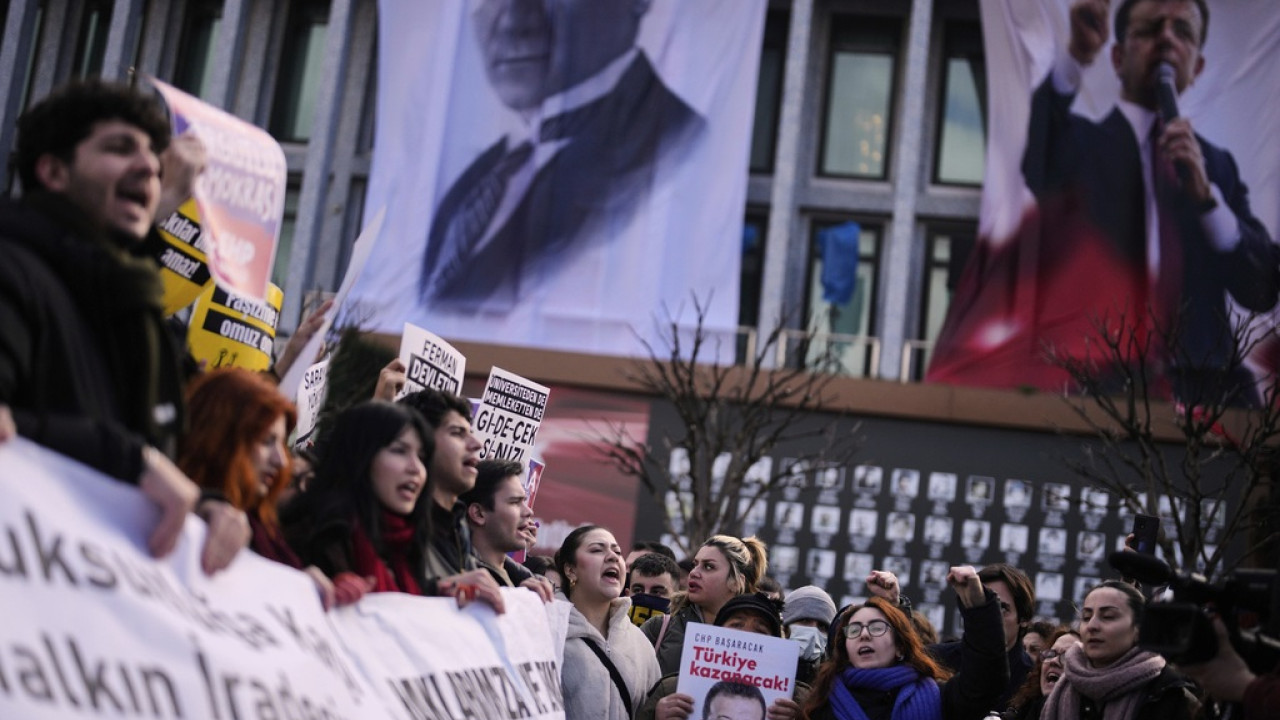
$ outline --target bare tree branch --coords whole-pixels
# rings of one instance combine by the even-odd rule
[[[763,498],[795,474],[830,463],[844,463],[853,455],[855,432],[837,433],[837,423],[816,421],[815,414],[829,411],[833,401],[829,388],[837,362],[830,348],[822,352],[800,354],[802,360],[793,366],[772,368],[771,363],[786,336],[783,322],[772,328],[742,365],[719,365],[721,342],[706,329],[708,302],[693,298],[693,327],[686,327],[667,310],[661,324],[665,346],[657,348],[645,342],[648,358],[636,362],[628,377],[649,392],[670,402],[678,419],[677,430],[661,439],[659,448],[631,436],[618,424],[596,429],[595,445],[600,457],[625,474],[636,478],[664,509],[664,528],[690,553],[705,538],[716,533],[740,534],[746,514]],[[802,460],[772,464],[773,452],[793,446],[813,447],[820,449]]]

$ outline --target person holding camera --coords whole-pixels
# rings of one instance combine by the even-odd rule
[[[1217,654],[1206,663],[1182,665],[1179,669],[1195,681],[1211,696],[1221,702],[1240,703],[1244,710],[1243,720],[1261,720],[1280,717],[1280,665],[1264,675],[1255,675],[1233,647],[1226,628],[1220,617],[1215,616],[1212,621],[1217,637]]]
[[[1201,707],[1189,681],[1173,670],[1161,655],[1138,648],[1139,631],[1145,608],[1145,598],[1132,585],[1109,579],[1090,590],[1084,598],[1080,615],[1081,644],[1067,650],[1063,663],[1065,671],[1045,702],[1040,720],[1083,720],[1088,717],[1106,720],[1190,720]]]

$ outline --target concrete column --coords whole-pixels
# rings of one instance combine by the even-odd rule
[[[4,33],[0,46],[0,89],[0,147],[7,151],[13,147],[16,131],[16,121],[23,108],[23,99],[28,68],[28,60],[33,48],[38,7],[34,2],[10,2],[8,9]],[[0,169],[4,187],[9,187],[12,183],[6,162]]]
[[[908,317],[910,282],[885,280],[910,278],[912,273],[913,244],[916,240],[915,218],[922,180],[921,164],[926,156],[923,146],[923,130],[928,120],[925,114],[927,79],[933,0],[914,0],[910,16],[901,96],[902,107],[899,137],[895,145],[896,156],[893,169],[893,204],[892,219],[880,270],[882,311],[879,324],[882,347],[879,368],[872,368],[872,375],[884,378],[895,378],[899,375],[902,347],[910,321]]]
[[[316,99],[311,135],[308,145],[288,274],[284,289],[284,303],[281,315],[281,329],[289,333],[297,326],[302,306],[302,296],[314,275],[314,259],[325,222],[330,218],[327,201],[336,130],[341,119],[343,100],[342,89],[347,75],[347,71],[354,0],[333,0],[331,5],[322,72],[323,81]]]
[[[124,81],[129,80],[129,72],[133,65],[140,30],[143,20],[145,0],[116,0],[113,6],[101,72],[103,78]]]
[[[814,0],[795,0],[792,4],[784,72],[778,134],[762,280],[758,327],[760,336],[764,337],[796,308],[788,307],[788,279],[796,263],[803,264],[806,256],[805,243],[792,243],[798,223],[796,200],[799,179],[804,100],[810,75],[808,71],[813,18]]]

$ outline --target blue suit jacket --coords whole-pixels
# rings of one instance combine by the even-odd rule
[[[607,241],[610,229],[621,227],[646,202],[661,162],[679,157],[704,131],[705,121],[662,83],[647,59],[641,54],[628,68],[613,90],[597,101],[542,123],[543,140],[558,138],[569,140],[538,173],[510,216],[468,263],[441,286],[430,285],[437,264],[450,261],[443,247],[445,232],[473,186],[487,176],[508,151],[505,139],[488,148],[458,177],[440,202],[432,222],[420,280],[420,295],[428,307],[505,310],[517,301],[528,286],[589,244]]]
[[[1026,182],[1039,201],[1042,215],[1041,263],[1054,263],[1072,250],[1072,239],[1057,230],[1077,226],[1082,218],[1111,242],[1121,257],[1139,271],[1145,266],[1146,240],[1143,182],[1139,146],[1131,126],[1117,108],[1098,123],[1069,112],[1074,96],[1056,93],[1050,75],[1034,93],[1023,171]],[[1215,249],[1201,227],[1199,211],[1189,199],[1180,196],[1161,212],[1175,218],[1183,248],[1183,296],[1179,348],[1190,362],[1213,369],[1231,365],[1232,341],[1224,291],[1249,310],[1266,311],[1275,306],[1280,289],[1280,252],[1250,208],[1247,191],[1231,154],[1198,136],[1209,181],[1219,188],[1226,203],[1239,222],[1242,240],[1230,253]]]

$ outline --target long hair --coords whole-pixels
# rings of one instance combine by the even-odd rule
[[[1040,679],[1043,671],[1044,657],[1038,657],[1032,668],[1028,673],[1026,679],[1010,699],[1009,708],[1013,710],[1018,710],[1044,697],[1041,693],[1040,686]],[[1060,626],[1046,635],[1044,650],[1050,649],[1057,640],[1066,635],[1072,635],[1079,639],[1079,632],[1064,626]]]
[[[254,466],[253,451],[274,422],[283,416],[288,433],[296,424],[296,412],[293,404],[281,394],[276,386],[260,374],[237,368],[225,368],[209,372],[195,379],[188,388],[187,400],[191,430],[182,441],[177,463],[180,469],[202,487],[219,491],[231,505],[246,512],[255,513],[262,522],[270,527],[277,526],[277,500],[291,480],[291,462],[288,452],[284,452],[282,469],[264,496],[260,495],[257,473]]]
[[[429,467],[434,448],[433,435],[420,415],[409,407],[382,401],[369,401],[351,407],[340,413],[320,447],[320,464],[312,484],[290,505],[288,515],[300,528],[295,535],[297,547],[305,546],[313,533],[334,524],[348,526],[357,521],[380,556],[385,554],[383,507],[374,493],[370,469],[377,453],[391,444],[408,428],[414,429],[421,441],[423,465]],[[424,579],[426,549],[430,536],[430,510],[432,501],[425,488],[407,519],[415,531],[415,542],[410,559],[420,582]]]
[[[728,535],[713,535],[704,542],[701,547],[713,547],[719,550],[726,560],[729,569],[727,580],[729,585],[737,585],[736,594],[749,594],[758,591],[760,581],[765,575],[768,565],[766,544],[756,537],[739,538]],[[681,592],[673,596],[670,611],[673,613],[688,604],[687,592]]]
[[[831,656],[821,666],[815,679],[812,690],[805,704],[803,717],[810,718],[815,711],[827,705],[834,683],[839,682],[839,675],[852,665],[845,642],[844,630],[855,613],[862,608],[873,608],[881,612],[890,626],[897,651],[904,658],[899,662],[915,669],[924,677],[931,678],[940,683],[948,679],[952,674],[942,667],[928,654],[911,621],[901,610],[883,598],[871,597],[862,605],[847,607],[834,621],[833,646]]]

